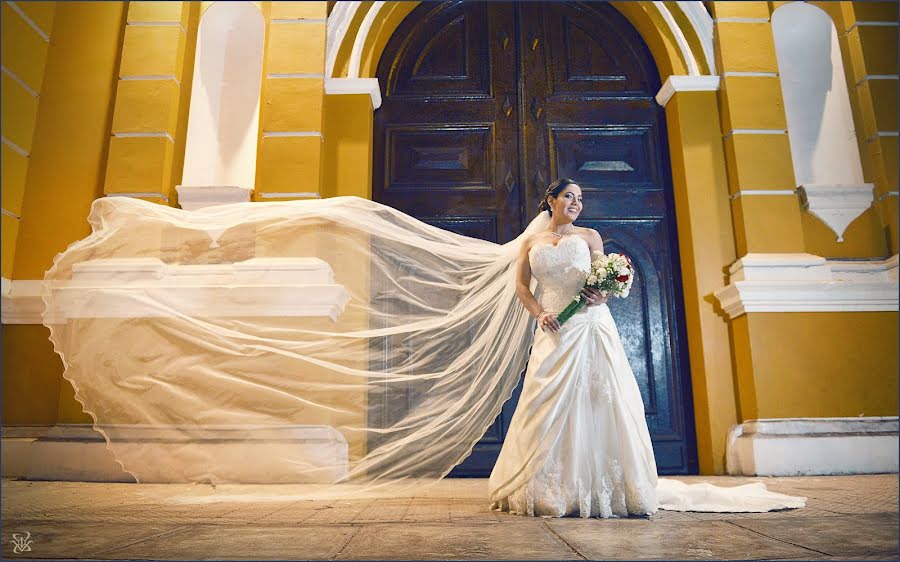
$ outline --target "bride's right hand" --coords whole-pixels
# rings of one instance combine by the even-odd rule
[[[558,332],[561,326],[557,319],[557,314],[545,314],[540,317],[539,322],[540,327],[546,332]]]

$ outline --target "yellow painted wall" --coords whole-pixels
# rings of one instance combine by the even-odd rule
[[[3,352],[2,357],[2,418],[0,422],[4,425],[24,424],[33,425],[51,425],[58,422],[59,397],[64,386],[72,387],[67,383],[63,384],[62,365],[50,342],[48,329],[41,325],[2,325]]]
[[[728,322],[716,309],[711,293],[725,284],[724,270],[746,251],[805,251],[828,257],[868,257],[897,251],[897,196],[883,196],[897,189],[897,137],[883,136],[869,143],[870,132],[896,119],[887,104],[892,92],[855,84],[860,69],[896,69],[895,57],[878,51],[868,29],[857,38],[845,32],[851,20],[889,17],[882,7],[842,2],[828,12],[844,19],[839,31],[854,90],[851,94],[867,180],[875,183],[882,199],[848,228],[844,245],[834,243],[829,229],[797,207],[796,201],[776,196],[730,201],[728,195],[744,189],[784,189],[791,162],[783,139],[726,138],[730,128],[775,127],[783,122],[777,89],[764,77],[728,77],[723,92],[679,92],[666,109],[684,283],[690,359],[701,472],[722,472],[725,434],[733,422],[758,417],[897,415],[897,313],[752,313]],[[119,2],[60,3],[55,12],[24,2],[35,21],[52,22],[54,38],[47,51],[40,101],[34,114],[29,162],[14,156],[3,146],[3,209],[19,207],[21,220],[3,214],[3,277],[40,279],[56,253],[88,233],[86,218],[91,201],[103,192],[125,25],[126,4]],[[43,326],[4,326],[3,423],[86,422],[46,338]],[[321,196],[371,196],[373,114],[369,95],[324,95],[321,102],[323,140],[313,161],[322,162]],[[772,71],[766,24],[746,27],[725,26],[717,39],[717,61],[731,71]],[[617,2],[613,4],[630,20],[647,42],[662,77],[687,71],[673,38],[650,3]],[[363,51],[361,76],[372,76],[387,40],[416,2],[388,2]],[[9,123],[26,131],[31,103],[4,78],[4,135]],[[173,185],[180,177],[188,103],[182,86],[176,122],[177,138],[171,162]],[[713,4],[720,17],[766,17],[771,8],[766,2],[720,3]],[[370,2],[365,2],[338,53],[335,76],[346,75],[354,35]],[[287,113],[278,116],[286,129],[313,127],[298,122],[306,104],[280,103]],[[27,36],[21,28],[7,32],[9,5],[4,3],[4,54],[11,38]],[[268,12],[276,4],[262,3],[267,19],[277,16]],[[277,155],[281,162],[297,161],[291,154]],[[188,23],[188,37],[196,33],[196,23]],[[289,3],[276,3],[286,10],[294,9]],[[696,38],[687,37],[696,51]],[[761,48],[747,48],[755,40]],[[33,69],[21,73],[36,77]]]
[[[730,327],[739,420],[764,418],[897,415],[897,312],[786,313],[750,313],[731,320]],[[733,207],[737,256],[750,252],[806,252],[830,258],[881,258],[891,253],[877,203],[849,225],[841,244],[832,231],[808,211],[800,211],[795,195],[736,197]],[[772,72],[769,22],[764,21],[780,3],[749,3],[713,2],[714,16],[763,19],[755,23],[727,22],[716,23],[716,58],[720,71]],[[794,189],[791,156],[784,135],[773,134],[725,137],[730,190],[734,194],[743,190]],[[724,135],[731,129],[785,129],[778,77],[734,76],[723,79],[721,94]],[[866,101],[857,88],[861,76],[856,68],[871,59],[882,65],[885,53],[854,54],[844,16],[853,14],[855,3],[816,3],[834,17],[842,50],[857,132],[866,128]],[[871,181],[876,163],[863,155],[866,181]],[[862,152],[868,143],[866,132],[858,135]]]
[[[725,438],[729,429],[737,420],[727,321],[709,300],[709,295],[723,286],[723,271],[736,259],[726,175],[725,157],[721,140],[716,91],[701,92],[677,92],[666,106],[667,129],[671,159],[683,287],[699,466],[701,474],[720,473],[724,472]]]
[[[324,126],[324,77],[326,46],[326,25],[324,21],[328,9],[327,2],[270,2],[271,12],[267,17],[261,116],[256,185],[253,197],[255,201],[321,197],[324,174],[323,130]]]
[[[90,232],[86,219],[92,201],[101,195],[111,123],[119,54],[124,26],[124,2],[64,2],[58,4],[54,19],[53,39],[48,52],[44,81],[24,193],[14,272],[14,279],[41,279],[57,253]],[[52,423],[56,421],[88,421],[72,398],[71,385],[61,383],[62,366],[46,339],[46,329],[40,326],[3,325],[3,337],[6,344],[3,356],[4,378],[3,413],[3,423]]]
[[[372,195],[372,157],[373,113],[371,97],[367,94],[341,95],[325,95],[325,119],[324,126],[325,170],[322,197],[350,195],[371,199]]]
[[[898,416],[898,325],[896,312],[836,312],[796,313],[749,313],[732,320],[736,361],[740,415],[742,420],[760,418],[882,416]]]
[[[898,131],[897,102],[898,79],[871,78],[875,76],[897,75],[897,27],[898,7],[896,2],[809,2],[828,14],[834,23],[840,49],[865,181],[875,185],[875,200],[871,208],[851,224],[844,236],[844,242],[838,243],[822,223],[811,218],[803,218],[807,252],[827,257],[881,257],[898,252],[897,174],[898,166],[898,145],[896,136],[878,136],[878,131]],[[865,25],[872,22],[890,23],[888,26]]]
[[[128,5],[127,25],[124,34],[112,129],[104,187],[104,194],[125,195],[175,205],[177,197],[175,189],[181,179],[186,139],[186,129],[201,4],[194,2],[133,2]]]
[[[0,275],[8,280],[13,277],[14,258],[22,214],[22,206],[30,154],[32,146],[50,39],[52,33],[56,2],[39,1],[15,3],[5,2],[0,5],[2,11],[0,39],[0,57],[4,71],[0,79],[0,134],[3,140],[0,156],[2,163],[2,205],[0,248]]]

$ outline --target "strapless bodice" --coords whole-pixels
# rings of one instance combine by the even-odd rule
[[[556,246],[544,243],[534,245],[529,252],[530,263],[532,274],[541,287],[540,304],[546,311],[559,312],[570,303],[574,296],[578,294],[583,286],[591,264],[591,253],[587,242],[578,235],[569,235],[560,240]]]

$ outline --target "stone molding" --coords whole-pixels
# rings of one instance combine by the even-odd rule
[[[856,311],[898,311],[898,258],[897,254],[885,260],[830,260],[809,254],[748,254],[735,262],[729,269],[730,284],[714,293],[726,314],[732,319],[748,312],[833,312]]]

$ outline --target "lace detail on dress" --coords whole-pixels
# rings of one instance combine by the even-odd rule
[[[541,286],[542,292],[540,302],[545,310],[555,312],[562,311],[580,291],[584,284],[591,261],[590,249],[586,241],[578,235],[570,235],[565,237],[555,246],[548,244],[537,244],[531,248],[530,263],[533,275]]]
[[[639,428],[625,427],[630,421],[624,410],[637,408],[643,418],[639,391],[631,373],[620,373],[615,370],[619,362],[610,360],[610,349],[594,354],[595,347],[604,345],[605,323],[613,322],[609,313],[598,306],[578,313],[591,315],[565,323],[559,336],[545,340],[545,346],[535,346],[529,372],[516,413],[538,407],[532,401],[532,388],[529,381],[563,377],[553,398],[564,418],[547,450],[527,457],[542,464],[523,467],[518,462],[527,462],[513,455],[505,445],[498,460],[497,481],[502,484],[526,472],[528,476],[518,487],[498,497],[491,507],[519,515],[550,517],[574,516],[607,518],[649,514],[656,511],[655,465],[643,449],[649,449],[649,435],[643,436]],[[533,247],[529,256],[532,272],[541,287],[541,304],[545,310],[557,312],[562,310],[582,288],[591,260],[590,245],[576,234],[561,239],[557,246],[540,244]],[[507,439],[521,438],[524,427],[531,428],[523,418],[514,417]],[[545,436],[535,431],[524,436],[528,443],[537,443]]]
[[[548,457],[543,468],[531,479],[500,502],[495,502],[492,508],[520,515],[547,517],[562,517],[566,516],[611,518],[650,514],[656,511],[656,493],[644,482],[628,482],[618,461],[614,459],[606,463],[605,468],[598,477],[595,485],[591,485],[591,474],[585,474],[575,482],[567,482],[563,476],[563,466],[558,458]]]

